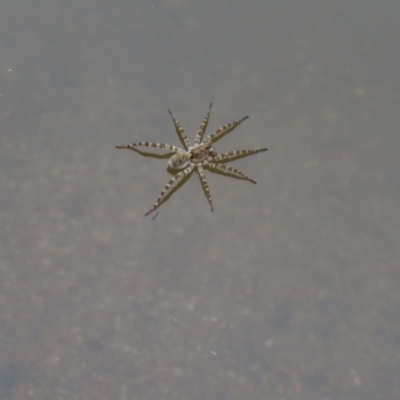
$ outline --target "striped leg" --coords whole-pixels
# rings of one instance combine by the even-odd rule
[[[171,151],[177,152],[181,150],[177,147],[172,145],[166,144],[156,143],[152,142],[142,141],[143,142],[139,142],[126,145],[120,145],[115,147],[118,149],[127,149],[134,150],[135,147],[143,146],[144,147],[151,147],[161,149],[165,149]]]
[[[238,120],[236,120],[223,126],[218,129],[213,133],[209,135],[206,139],[207,143],[209,141],[214,143],[220,139],[224,136],[229,133],[249,117],[247,116],[244,117]]]
[[[221,161],[228,161],[232,159],[237,159],[246,157],[255,154],[269,150],[266,148],[261,148],[263,149],[249,150],[241,150],[231,151],[220,154],[213,158],[212,162]]]
[[[217,170],[222,170],[227,171],[233,174],[233,175],[237,175],[242,178],[249,181],[254,184],[256,184],[256,181],[253,180],[246,175],[244,173],[233,167],[225,164],[221,164],[209,163],[208,166]]]
[[[213,210],[213,204],[209,188],[206,178],[205,172],[201,164],[196,164],[196,166],[199,176],[205,195],[210,205],[211,209],[212,212]]]
[[[168,110],[168,112],[170,115],[172,119],[178,136],[184,146],[186,150],[188,150],[190,146],[190,142],[188,137],[177,118],[174,116],[170,110]]]
[[[212,102],[211,102],[207,113],[204,118],[200,126],[195,138],[195,142],[196,144],[200,144],[207,127],[209,119],[212,106]]]
[[[189,165],[189,166],[172,177],[165,186],[161,192],[158,198],[153,206],[150,210],[145,213],[145,217],[146,216],[153,212],[160,204],[170,189],[173,184],[179,179],[184,177],[192,171],[194,167],[193,165]]]

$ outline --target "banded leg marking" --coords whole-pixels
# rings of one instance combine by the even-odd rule
[[[135,147],[141,147],[139,146],[146,147],[151,147],[161,149],[165,149],[169,151],[173,151],[176,152],[180,150],[178,147],[168,144],[157,143],[145,141],[141,141],[141,142],[134,143],[126,145],[120,145],[115,147],[118,149],[127,149],[134,150]]]
[[[159,206],[163,199],[170,189],[171,187],[178,179],[182,178],[192,171],[194,167],[193,165],[189,165],[189,166],[172,177],[164,187],[152,208],[148,211],[145,213],[145,217],[151,213]]]
[[[242,158],[255,154],[269,150],[266,148],[261,148],[263,149],[241,150],[231,151],[220,154],[216,156],[213,160],[214,161],[227,161],[232,158]]]
[[[208,140],[214,143],[233,130],[244,121],[250,117],[246,116],[238,120],[236,120],[223,126],[218,129],[213,133],[208,136],[206,140],[208,141]]]
[[[186,150],[188,150],[190,146],[190,142],[188,137],[177,118],[175,116],[169,109],[168,112],[170,115],[172,119],[178,136],[183,143],[182,143],[185,147]]]
[[[207,128],[210,115],[212,106],[212,101],[209,106],[208,112],[206,114],[200,126],[195,138],[195,142],[196,144],[200,144],[202,140],[204,134]]]
[[[211,211],[213,211],[213,204],[210,191],[209,188],[206,178],[205,172],[203,168],[200,164],[197,164],[196,166],[199,176],[204,192],[211,208]]]
[[[217,170],[222,170],[230,172],[233,174],[235,174],[246,180],[252,182],[250,183],[257,184],[255,183],[257,182],[250,178],[242,172],[235,168],[231,166],[225,164],[221,164],[209,163],[208,166]]]

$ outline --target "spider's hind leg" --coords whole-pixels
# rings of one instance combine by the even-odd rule
[[[115,147],[118,149],[125,149],[136,150],[136,147],[149,147],[168,150],[169,151],[173,151],[175,152],[180,150],[175,146],[169,144],[157,143],[145,141],[140,141],[142,142],[133,143],[125,145],[119,145]]]
[[[145,213],[145,217],[151,213],[156,209],[158,208],[165,198],[165,197],[171,188],[174,183],[179,179],[183,178],[187,175],[193,170],[193,167],[194,166],[190,165],[172,177],[164,187],[152,208]]]

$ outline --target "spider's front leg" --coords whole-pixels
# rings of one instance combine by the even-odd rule
[[[246,116],[238,120],[233,121],[221,127],[207,137],[205,141],[214,143],[229,133],[233,130],[244,121],[250,117]]]
[[[196,144],[200,144],[202,140],[204,134],[207,128],[208,123],[211,111],[212,105],[212,101],[209,106],[209,108],[200,126],[195,138],[195,142]]]
[[[190,147],[190,142],[188,137],[181,125],[180,123],[175,116],[169,109],[168,112],[170,115],[172,119],[178,136],[184,146],[186,150]]]
[[[252,155],[262,152],[264,152],[268,150],[267,148],[260,148],[262,149],[241,150],[239,150],[229,151],[215,156],[212,161],[214,162],[221,161],[225,162],[234,159],[239,159]]]
[[[208,163],[208,167],[213,169],[231,173],[233,177],[239,177],[242,179],[249,181],[254,184],[258,183],[257,182],[250,178],[245,174],[237,169],[231,166],[224,164],[212,163]]]

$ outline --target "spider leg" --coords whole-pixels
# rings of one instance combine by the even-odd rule
[[[118,149],[127,149],[134,150],[135,147],[143,146],[144,147],[151,147],[161,149],[165,149],[167,150],[176,152],[180,150],[178,147],[168,144],[157,143],[144,141],[139,142],[126,145],[120,145],[115,147]]]
[[[200,144],[207,127],[209,119],[212,106],[212,101],[209,106],[208,112],[206,114],[200,126],[195,138],[195,142],[196,144]]]
[[[174,115],[169,109],[168,112],[170,115],[172,119],[178,136],[184,146],[186,150],[188,150],[190,146],[190,142],[188,137],[181,125],[180,123]]]
[[[233,174],[233,175],[237,175],[245,180],[249,181],[254,184],[256,184],[256,181],[253,180],[246,175],[244,173],[233,167],[225,164],[222,164],[208,163],[208,167],[212,168],[216,170],[222,170],[227,171]]]
[[[206,178],[205,172],[203,166],[200,164],[195,164],[196,168],[199,175],[200,180],[206,197],[210,205],[211,209],[212,212],[213,210],[213,204],[209,188]]]
[[[244,121],[249,117],[247,116],[244,117],[238,120],[233,121],[221,127],[207,137],[205,141],[207,142],[214,143],[219,140],[224,136],[229,133],[233,130]]]
[[[241,150],[231,151],[220,154],[213,158],[212,162],[223,161],[228,161],[230,160],[243,158],[251,155],[266,151],[269,149],[265,148],[261,148],[263,149],[247,150]]]
[[[160,204],[170,189],[173,184],[179,179],[184,177],[192,171],[194,167],[193,165],[189,165],[189,166],[172,177],[164,187],[161,192],[155,203],[151,209],[145,213],[145,217],[146,216],[153,212]]]

